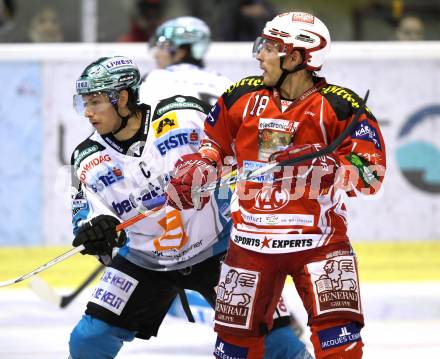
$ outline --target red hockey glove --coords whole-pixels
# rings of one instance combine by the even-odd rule
[[[168,204],[177,209],[186,209],[195,208],[199,210],[203,208],[209,201],[210,196],[208,192],[202,193],[192,193],[191,190],[212,182],[217,179],[217,170],[210,160],[202,157],[200,153],[194,153],[182,156],[175,164],[173,176],[166,190],[168,200]]]
[[[334,184],[337,168],[340,167],[341,163],[337,154],[335,153],[331,153],[322,156],[309,159],[293,165],[294,167],[293,172],[291,166],[286,166],[279,171],[274,173],[274,178],[277,180],[282,180],[284,176],[293,176],[295,178],[298,176],[307,176],[308,182],[314,178],[319,179],[321,188],[327,188]],[[295,159],[308,154],[313,154],[324,148],[326,144],[320,143],[314,143],[316,144],[293,145],[282,151],[279,151],[272,154],[269,159],[271,161],[281,162]]]

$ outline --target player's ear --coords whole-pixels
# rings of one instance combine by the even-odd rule
[[[119,108],[123,108],[126,107],[128,103],[128,99],[129,95],[127,90],[121,90],[119,93],[118,106]]]
[[[189,55],[188,53],[188,49],[184,47],[179,47],[175,52],[173,55],[173,63],[178,63],[182,61],[183,59]]]
[[[303,58],[301,52],[297,50],[294,50],[293,52],[286,55],[283,63],[284,67],[289,70],[294,68],[299,65],[303,62]]]

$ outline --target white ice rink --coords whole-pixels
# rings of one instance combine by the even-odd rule
[[[362,293],[366,322],[362,335],[365,344],[364,359],[387,359],[440,358],[440,283],[427,283],[425,284],[406,284],[402,285],[390,284],[377,285],[365,284]],[[30,290],[1,288],[0,293],[0,359],[59,359],[68,357],[67,346],[70,331],[81,315],[91,289],[89,289],[66,309],[58,309],[40,300]],[[211,358],[215,336],[210,326],[199,324],[191,324],[182,319],[167,317],[160,330],[158,338],[148,341],[136,340],[126,345],[117,358],[136,359],[146,358],[169,359],[173,358],[186,359],[200,359]],[[296,307],[298,303],[292,286],[287,286],[285,290],[291,307]],[[300,322],[305,320],[302,310],[298,308]],[[308,344],[308,333],[303,338]]]

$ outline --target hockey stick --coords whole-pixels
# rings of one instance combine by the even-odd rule
[[[369,89],[361,102],[358,110],[349,124],[339,136],[328,146],[316,152],[278,163],[269,163],[259,169],[227,178],[223,178],[208,185],[197,188],[194,192],[199,193],[210,191],[234,184],[239,181],[252,179],[271,172],[277,167],[289,166],[322,156],[332,152],[338,148],[346,137],[352,133],[360,117],[364,110],[369,94]],[[0,287],[2,287],[17,283],[27,279],[39,273],[85,249],[84,245],[80,245],[59,256],[39,267],[33,271],[17,278],[2,282],[0,282]],[[115,228],[119,231],[133,224],[152,213],[161,209],[163,205],[139,214],[120,224]]]
[[[48,262],[44,264],[32,271],[19,277],[2,282],[0,282],[0,287],[8,286],[25,280],[65,260],[78,253],[85,249],[84,245],[80,245],[64,253]],[[119,232],[132,225],[136,223],[142,219],[160,210],[163,206],[163,204],[150,210],[140,213],[133,217],[123,222],[116,226],[116,231]]]
[[[330,153],[336,150],[347,136],[352,133],[358,123],[358,121],[364,110],[369,95],[369,91],[368,89],[364,97],[364,98],[359,105],[359,108],[351,121],[348,125],[332,143],[326,147],[316,152],[307,154],[296,158],[287,160],[280,162],[273,162],[253,171],[245,173],[244,172],[227,178],[222,178],[214,182],[195,189],[193,192],[197,194],[215,190],[227,186],[232,185],[240,181],[244,181],[266,175],[273,171],[277,167],[291,166],[311,159],[317,158]]]
[[[195,320],[190,307],[189,302],[184,289],[180,288],[178,290],[178,294],[182,307],[187,318],[189,322],[194,323],[195,323]]]
[[[30,281],[29,285],[33,292],[42,299],[60,308],[64,308],[68,306],[102,271],[106,266],[100,265],[85,279],[75,291],[68,295],[61,295],[57,294],[53,288],[49,286],[49,284],[38,276],[33,277]]]

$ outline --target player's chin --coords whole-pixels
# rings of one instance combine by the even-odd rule
[[[100,126],[93,126],[94,128],[98,133],[98,134],[102,135],[106,133],[105,132]]]
[[[111,130],[100,125],[95,125],[93,126],[100,136],[101,135],[105,135],[111,132]]]
[[[276,85],[276,82],[273,76],[269,76],[267,72],[264,72],[262,76],[263,76],[263,81],[265,85],[271,87]]]

